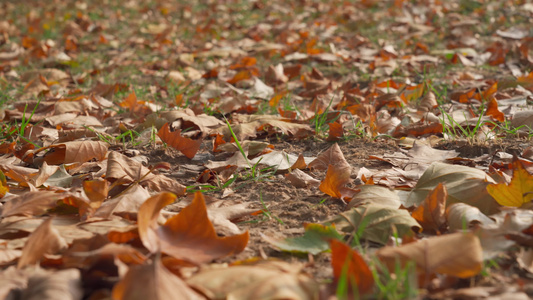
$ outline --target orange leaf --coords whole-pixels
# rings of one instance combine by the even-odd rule
[[[327,140],[328,141],[337,141],[344,136],[343,128],[341,124],[339,122],[335,122],[333,123],[329,123],[329,134]]]
[[[424,201],[415,210],[412,214],[413,218],[420,223],[425,230],[433,229],[434,230],[440,230],[446,222],[446,207],[447,191],[445,186],[440,182],[428,195]]]
[[[357,191],[346,187],[344,185],[351,181],[350,177],[351,171],[350,167],[337,166],[333,165],[329,165],[327,170],[326,177],[322,181],[319,187],[320,191],[335,198],[343,199],[349,201]]]
[[[159,240],[156,231],[158,229],[157,220],[158,219],[160,210],[164,207],[174,202],[176,195],[168,192],[164,192],[159,194],[158,194],[151,197],[144,202],[139,209],[138,216],[138,229],[140,238],[144,246],[153,253],[161,250]]]
[[[204,197],[201,192],[196,192],[194,198],[189,206],[185,207],[179,214],[172,217],[158,231],[163,252],[175,257],[197,263],[204,263],[219,258],[242,252],[248,243],[249,237],[248,231],[238,235],[222,237],[218,236],[213,226],[208,217]]]
[[[485,114],[488,116],[490,116],[494,119],[501,122],[504,122],[505,120],[504,114],[498,109],[498,105],[497,100],[493,97],[491,97],[491,99],[488,103],[488,105],[487,110]]]
[[[347,277],[347,282],[351,288],[351,292],[357,292],[362,295],[371,291],[374,285],[374,281],[372,273],[364,259],[354,250],[353,250],[347,245],[342,242],[335,239],[330,239],[330,245],[332,253],[331,262],[335,280],[338,281],[343,275]],[[357,287],[351,285],[356,282]]]
[[[169,123],[165,123],[161,129],[159,130],[157,135],[167,144],[183,153],[187,158],[192,159],[200,148],[203,139],[194,140],[186,137],[181,136],[181,128],[173,132],[170,131]]]
[[[234,77],[227,81],[228,83],[233,84],[243,80],[249,79],[252,77],[252,73],[248,70],[243,70],[234,75]]]
[[[175,196],[168,193],[162,193],[147,200],[141,207],[138,215],[139,233],[142,241],[146,248],[153,252],[161,251],[176,258],[199,264],[230,255],[238,253],[244,250],[248,242],[249,236],[248,232],[238,235],[223,237],[219,237],[208,217],[204,198],[202,192],[197,192],[190,205],[182,209],[180,213],[168,219],[163,226],[157,226],[157,219],[161,208],[173,202]]]

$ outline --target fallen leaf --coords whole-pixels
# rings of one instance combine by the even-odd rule
[[[290,181],[292,185],[298,188],[315,187],[319,186],[320,185],[320,181],[307,174],[299,169],[294,169],[289,173],[285,175],[285,178]],[[292,165],[291,168],[293,168]]]
[[[146,200],[139,210],[139,231],[142,241],[146,248],[153,252],[160,251],[177,258],[199,264],[230,255],[238,253],[244,250],[248,242],[249,236],[247,231],[239,235],[224,237],[218,237],[212,224],[209,220],[204,198],[201,192],[197,192],[190,205],[182,209],[180,213],[168,219],[163,226],[159,226],[156,221],[158,214],[161,208],[175,200],[175,196],[163,193]]]
[[[337,229],[346,233],[357,234],[360,238],[365,239],[382,244],[386,244],[396,231],[400,238],[414,229],[419,230],[420,226],[407,210],[395,208],[388,206],[372,203],[367,203],[360,205],[340,214],[324,223],[326,225],[334,224]]]
[[[513,176],[510,183],[508,185],[504,183],[494,184],[488,184],[487,189],[488,193],[501,205],[505,206],[520,207],[525,204],[531,202],[533,198],[533,175],[529,174],[517,159],[513,164]]]
[[[198,139],[194,140],[181,135],[181,128],[174,131],[170,131],[170,127],[167,122],[158,132],[157,134],[161,139],[164,142],[183,153],[187,158],[192,159],[198,151],[202,143],[202,139]]]
[[[443,183],[439,183],[434,190],[430,192],[425,200],[413,211],[411,215],[414,219],[420,223],[425,230],[433,230],[441,232],[445,229],[446,221],[446,206],[447,192],[446,187]]]
[[[509,235],[518,235],[522,234],[522,231],[533,225],[533,211],[522,209],[510,209],[490,216],[495,222],[481,225],[475,230],[475,234],[479,237],[483,249],[484,259],[490,259],[498,255],[516,244],[516,242]]]
[[[337,282],[343,278],[349,286],[347,291],[350,293],[358,293],[360,296],[368,293],[374,288],[374,278],[372,272],[365,261],[358,252],[352,249],[347,245],[341,241],[334,239],[330,240],[330,245],[332,253],[331,259],[331,263],[333,270],[334,279]],[[358,285],[356,287],[352,286],[354,282]]]
[[[46,150],[48,151],[43,158],[46,163],[54,165],[86,162],[94,159],[100,161],[104,159],[107,153],[108,144],[100,141],[72,141],[41,148],[34,152],[34,155]]]
[[[3,200],[6,203],[0,208],[1,210],[0,216],[5,218],[6,217],[16,215],[33,216],[45,213],[47,210],[56,206],[58,201],[61,199],[61,195],[51,191],[36,191],[32,192],[28,192],[21,195],[13,195],[8,197],[4,197]]]
[[[469,229],[477,225],[484,225],[493,224],[494,221],[481,212],[478,208],[469,205],[464,203],[455,203],[448,207],[446,211],[446,217],[449,228],[450,231],[463,230]]]
[[[143,166],[140,162],[114,151],[111,151],[109,155],[106,174],[106,179],[111,180],[119,180],[123,183],[131,183],[137,180],[143,186],[145,186],[156,192],[169,191],[174,193],[180,196],[185,194],[185,187],[176,181],[160,174],[157,175],[151,172],[151,170]]]
[[[325,178],[320,182],[319,190],[330,196],[335,198],[351,200],[353,196],[358,190],[351,189],[344,186],[351,181],[350,174],[351,176],[351,167],[331,165],[329,165]]]
[[[418,181],[414,189],[410,192],[405,205],[408,207],[422,203],[429,193],[439,184],[445,182],[448,193],[446,202],[448,207],[454,203],[464,203],[478,208],[482,213],[491,214],[499,211],[500,206],[488,193],[486,187],[489,184],[494,182],[486,173],[478,169],[456,165],[451,165],[439,162],[435,162],[429,166]]]
[[[375,185],[368,185],[361,185],[357,187],[359,191],[353,196],[351,202],[346,206],[346,210],[347,210],[364,203],[373,203],[385,206],[389,206],[392,208],[399,208],[402,204],[398,195],[397,191],[388,188],[383,186]]]
[[[113,287],[112,294],[112,299],[116,300],[129,299],[152,299],[156,300],[177,299],[205,299],[189,287],[185,282],[162,266],[160,259],[157,255],[153,260],[143,265],[133,266],[129,269],[125,276]]]
[[[461,278],[468,278],[476,275],[482,270],[483,264],[483,257],[482,248],[479,240],[473,233],[454,233],[445,235],[432,237],[397,247],[386,247],[379,249],[376,253],[377,257],[387,265],[389,270],[393,271],[397,265],[398,261],[403,265],[410,261],[414,262],[418,270],[423,274],[430,275],[435,273],[449,275]]]
[[[262,235],[263,240],[284,251],[293,252],[308,253],[316,255],[329,249],[329,240],[333,239],[342,240],[342,235],[339,234],[334,226],[327,226],[311,223],[304,225],[305,231],[303,236],[281,239],[277,239]]]
[[[214,268],[202,270],[187,280],[187,283],[206,296],[210,299],[232,299],[236,300],[257,299],[292,299],[297,300],[318,299],[319,289],[319,284],[312,278],[301,272],[301,266],[278,261],[261,261],[251,265],[237,265],[226,268]]]
[[[32,265],[37,263],[42,259],[45,254],[54,254],[60,250],[67,248],[68,246],[66,242],[52,225],[52,218],[49,218],[41,224],[29,237],[22,251],[22,253],[18,261],[17,268],[22,268],[28,265]]]
[[[336,143],[322,153],[314,160],[307,165],[311,169],[321,170],[325,171],[329,168],[329,164],[338,167],[338,169],[349,168],[351,173],[351,167],[344,157],[344,156],[338,144]]]

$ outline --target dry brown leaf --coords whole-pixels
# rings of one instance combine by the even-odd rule
[[[21,292],[21,299],[35,300],[40,299],[54,299],[77,300],[81,300],[83,296],[81,273],[78,269],[66,269],[53,272],[44,270],[39,270],[36,272],[32,272],[27,281],[27,287]]]
[[[161,139],[164,142],[183,153],[187,158],[192,159],[198,151],[202,143],[202,138],[194,140],[181,135],[181,128],[174,131],[170,131],[170,127],[167,122],[158,132],[157,136],[158,135]]]
[[[397,247],[386,247],[379,249],[376,253],[379,259],[385,263],[392,272],[398,260],[403,265],[410,261],[414,262],[418,270],[423,274],[431,275],[435,273],[449,275],[461,278],[468,278],[476,275],[482,270],[483,264],[483,255],[481,245],[479,240],[473,233],[455,233],[445,235],[432,237],[422,240]]]
[[[35,191],[33,192],[28,192],[21,195],[14,195],[3,198],[4,204],[1,208],[0,216],[5,218],[6,217],[16,215],[33,216],[43,214],[47,210],[56,206],[58,201],[63,197],[61,195],[51,191]]]
[[[140,181],[141,186],[145,186],[152,190],[157,192],[168,191],[175,193],[177,195],[185,195],[185,187],[176,181],[160,174],[157,175],[152,173],[149,169],[145,167],[139,162],[114,151],[109,153],[106,176],[107,179],[119,180],[124,183],[131,183],[135,181]]]
[[[474,207],[464,203],[455,203],[447,208],[446,213],[447,222],[449,227],[449,231],[454,231],[469,228],[475,227],[478,225],[486,225],[493,224],[494,221],[481,212],[477,207]]]
[[[236,300],[259,299],[288,299],[299,300],[318,299],[319,285],[315,280],[301,272],[301,266],[277,261],[261,261],[252,265],[238,265],[227,268],[219,268],[205,269],[187,280],[188,284],[200,291],[210,299],[232,299]]]
[[[292,185],[298,188],[315,187],[319,186],[320,185],[320,181],[316,179],[304,172],[299,169],[295,169],[290,172],[290,173],[285,175],[285,178],[290,181]]]
[[[22,268],[28,265],[32,265],[38,263],[42,259],[45,254],[54,254],[59,251],[68,247],[66,241],[62,238],[57,229],[52,226],[52,218],[49,218],[41,224],[29,237],[22,251],[21,256],[18,261],[17,268]]]
[[[201,192],[197,192],[190,205],[182,209],[180,213],[168,219],[163,226],[158,226],[156,220],[162,207],[166,206],[174,200],[175,196],[164,193],[155,196],[147,200],[141,207],[139,211],[139,232],[144,245],[148,249],[152,252],[160,251],[180,259],[200,264],[215,259],[238,253],[244,250],[248,242],[249,236],[247,231],[239,235],[224,237],[218,237],[212,224],[209,220],[204,198]]]
[[[148,299],[160,300],[175,299],[206,299],[199,295],[178,277],[166,269],[161,263],[159,257],[155,257],[153,260],[143,265],[130,267],[126,275],[113,287],[112,296],[113,300]]]
[[[326,171],[330,164],[339,168],[337,169],[349,168],[351,173],[351,167],[345,159],[343,154],[338,144],[336,143],[322,153],[314,160],[307,165],[311,169],[321,170]]]
[[[76,163],[83,163],[94,159],[100,161],[104,159],[107,153],[108,144],[100,141],[73,141],[59,144],[55,144],[48,147],[43,147],[33,153],[36,155],[41,151],[48,150],[48,151],[43,158],[45,162],[52,165]]]
[[[136,215],[140,207],[144,201],[150,197],[150,193],[138,184],[137,184],[128,190],[116,197],[103,202],[101,206],[97,208],[93,216],[106,219],[110,218],[113,214],[118,215]]]

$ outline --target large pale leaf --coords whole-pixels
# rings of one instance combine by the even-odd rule
[[[486,225],[493,224],[494,221],[481,212],[478,208],[469,205],[464,203],[455,203],[448,207],[446,211],[446,216],[448,225],[450,231],[463,230],[470,228],[477,225]]]
[[[382,244],[386,244],[393,235],[395,227],[400,238],[414,229],[419,230],[420,226],[407,210],[399,209],[377,204],[367,203],[342,213],[326,222],[326,224],[334,224],[340,230],[344,232],[356,234],[361,238]]]
[[[253,265],[238,265],[227,268],[207,268],[201,271],[189,279],[187,283],[200,291],[210,299],[228,299],[237,300],[260,299],[290,299],[297,300],[318,299],[319,285],[314,279],[301,272],[301,266],[277,261],[266,261],[257,263]]]
[[[386,247],[382,248],[376,252],[377,257],[386,264],[390,270],[394,270],[397,265],[398,261],[403,265],[412,260],[416,265],[418,270],[424,274],[430,275],[436,273],[450,275],[462,278],[468,278],[476,275],[482,270],[483,262],[483,255],[481,245],[479,240],[473,233],[456,233],[433,237],[397,247]]]
[[[334,239],[342,240],[342,235],[340,235],[334,226],[326,226],[319,224],[311,224],[313,223],[305,225],[305,232],[303,236],[281,239],[275,239],[264,235],[262,236],[265,241],[284,251],[310,253],[314,255],[329,249],[329,240]]]
[[[402,204],[399,196],[397,191],[389,189],[389,188],[377,185],[362,185],[357,187],[360,191],[354,195],[347,207],[349,209],[355,206],[359,205],[363,203],[372,203],[387,206],[394,208],[399,208]]]
[[[410,193],[406,203],[407,206],[419,205],[427,197],[430,192],[436,188],[439,183],[445,183],[448,192],[448,196],[446,200],[448,206],[454,203],[465,203],[478,208],[482,213],[489,214],[498,212],[499,205],[488,193],[486,189],[487,185],[494,182],[486,173],[478,169],[463,166],[446,164],[439,162],[435,162],[429,166],[420,179],[414,189]]]

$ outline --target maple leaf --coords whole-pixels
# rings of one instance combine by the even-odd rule
[[[508,185],[504,183],[496,184],[488,184],[487,189],[488,193],[501,205],[505,206],[520,207],[527,203],[531,202],[533,198],[533,175],[529,174],[517,159],[513,164],[513,176],[510,183]]]
[[[167,123],[159,130],[157,135],[167,144],[183,153],[187,158],[192,159],[198,151],[202,143],[202,139],[195,140],[185,137],[181,135],[181,129],[171,132],[170,127],[168,123]]]
[[[201,192],[197,192],[190,205],[182,209],[180,213],[170,218],[161,226],[157,226],[157,218],[161,209],[174,201],[175,195],[168,193],[162,193],[150,198],[143,204],[139,210],[139,233],[142,241],[146,248],[153,252],[160,251],[180,259],[196,263],[201,263],[208,262],[214,259],[238,253],[244,250],[248,242],[249,236],[248,231],[238,235],[223,237],[217,236],[214,228],[209,219],[204,198]]]

